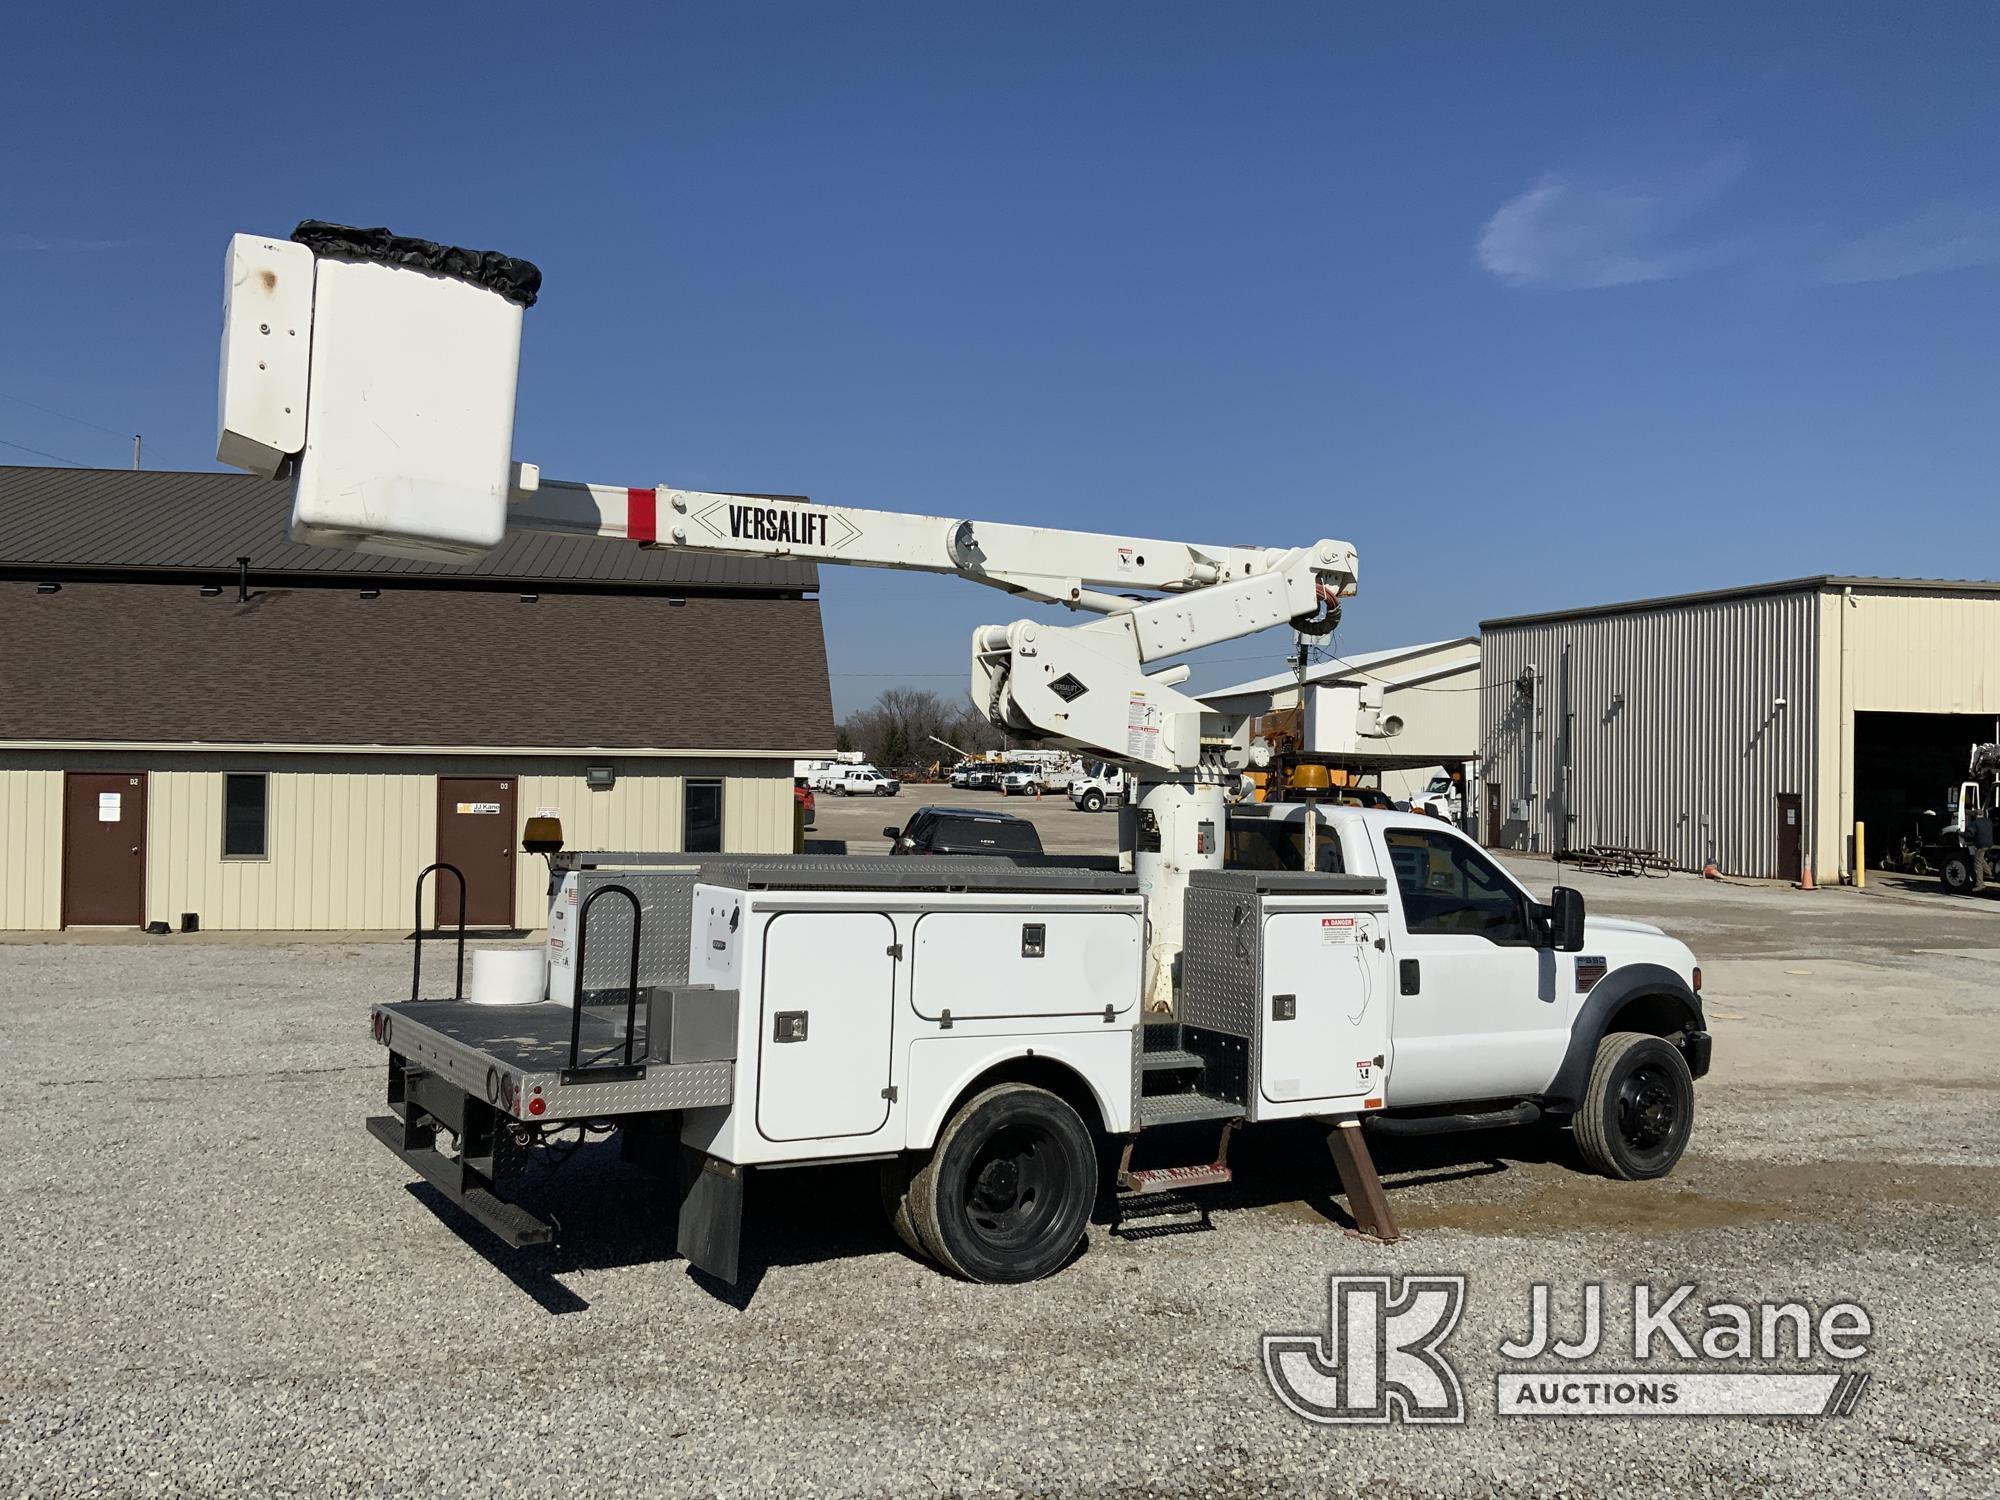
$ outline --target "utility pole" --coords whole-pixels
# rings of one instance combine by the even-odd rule
[[[133,454],[132,467],[134,471],[140,470],[141,464],[141,434],[135,434],[133,438]]]

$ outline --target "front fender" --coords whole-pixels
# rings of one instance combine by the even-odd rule
[[[1678,973],[1660,964],[1638,963],[1616,968],[1596,984],[1574,1020],[1564,1060],[1542,1098],[1545,1108],[1571,1112],[1580,1105],[1600,1040],[1613,1027],[1616,1014],[1634,1002],[1642,1002],[1650,1013],[1646,1030],[1706,1037],[1706,1025],[1700,997]],[[1705,1043],[1683,1047],[1696,1077],[1707,1072],[1708,1048]]]

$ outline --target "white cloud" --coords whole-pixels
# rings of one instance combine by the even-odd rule
[[[1817,269],[1815,279],[1823,284],[1837,285],[1884,281],[1924,274],[1965,269],[2000,262],[2000,214],[1964,205],[1938,207],[1918,216],[1856,237],[1832,253]]]
[[[1479,265],[1509,285],[1555,289],[1601,288],[1684,277],[1742,260],[1751,250],[1745,239],[1685,239],[1679,235],[1688,224],[1717,202],[1748,168],[1747,154],[1732,147],[1687,172],[1647,181],[1604,186],[1548,173],[1499,207],[1482,228],[1474,249]]]

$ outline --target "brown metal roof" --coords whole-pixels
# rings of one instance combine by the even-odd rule
[[[701,589],[802,592],[818,589],[817,564],[804,560],[724,557],[641,547],[615,540],[517,532],[479,562],[461,566],[372,556],[292,542],[288,535],[290,484],[236,473],[142,471],[0,466],[0,566],[16,571],[118,573],[232,573],[238,557],[250,556],[252,576],[262,581],[290,577],[329,582],[351,577],[459,580],[459,586],[664,590]]]
[[[818,602],[766,594],[690,594],[682,604],[629,593],[544,593],[530,603],[509,592],[409,586],[383,590],[374,600],[340,587],[257,588],[244,605],[230,588],[211,598],[189,583],[67,581],[51,594],[21,579],[0,584],[0,741],[96,741],[159,744],[608,748],[825,753],[835,740]]]
[[[1480,622],[1481,629],[1652,610],[1760,596],[1832,591],[1851,588],[1870,592],[1928,594],[2000,595],[2000,581],[1921,579],[1833,575],[1816,575],[1796,579],[1645,598],[1636,600],[1485,619]]]

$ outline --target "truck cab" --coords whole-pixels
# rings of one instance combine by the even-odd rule
[[[1586,915],[1581,894],[1559,886],[1545,904],[1470,837],[1432,817],[1334,805],[1250,804],[1232,809],[1227,825],[1226,863],[1235,868],[1381,877],[1388,893],[1386,947],[1395,959],[1396,988],[1387,1054],[1381,1067],[1387,1109],[1430,1108],[1472,1100],[1518,1099],[1565,1111],[1579,1104],[1597,1042],[1607,1033],[1629,1029],[1676,1038],[1693,1077],[1706,1073],[1709,1047],[1698,998],[1700,972],[1690,948],[1649,923]]]

